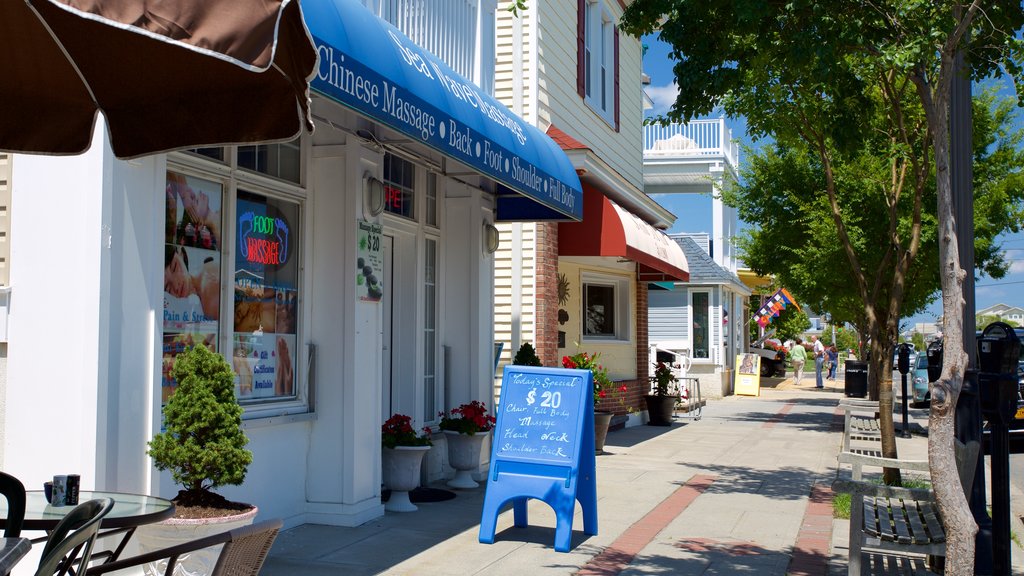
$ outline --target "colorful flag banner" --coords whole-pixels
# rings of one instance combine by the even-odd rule
[[[793,304],[799,312],[800,307],[794,299],[785,288],[781,288],[767,300],[762,305],[755,314],[753,318],[762,329],[764,328],[788,306]]]

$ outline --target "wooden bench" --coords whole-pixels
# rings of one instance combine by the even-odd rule
[[[840,464],[850,464],[853,470],[852,475],[853,480],[861,480],[863,461],[851,459],[852,455],[862,455],[881,458],[881,431],[877,415],[878,407],[877,401],[854,399],[842,399],[838,405],[844,412],[844,424],[843,443],[838,459]]]
[[[851,493],[849,551],[849,576],[861,576],[863,567],[891,571],[895,560],[888,561],[889,568],[884,568],[884,555],[919,556],[910,560],[910,565],[921,568],[925,556],[945,556],[946,537],[932,490],[895,487],[858,481],[837,480],[832,486],[833,492]],[[921,460],[890,459],[860,454],[847,453],[847,461],[857,467],[872,466],[928,473],[928,462]],[[977,444],[970,450],[957,441],[956,451],[957,463],[965,493],[970,493],[977,457]],[[901,565],[906,561],[898,560]]]

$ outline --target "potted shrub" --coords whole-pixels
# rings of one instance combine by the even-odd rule
[[[439,427],[445,433],[448,452],[449,465],[456,470],[456,476],[446,484],[454,488],[475,488],[479,485],[472,477],[472,472],[479,467],[481,450],[483,441],[495,424],[495,418],[487,413],[487,409],[482,402],[475,400],[469,403],[439,414],[441,418]]]
[[[579,352],[571,356],[564,356],[562,362],[563,368],[591,370],[593,377],[593,397],[595,432],[595,449],[596,453],[602,453],[610,423],[614,413],[609,411],[598,411],[598,405],[616,390],[614,383],[607,375],[607,369],[599,363],[600,353],[590,354],[586,352]],[[617,388],[620,395],[626,393],[626,385]]]
[[[165,431],[155,435],[149,443],[148,453],[159,470],[171,470],[173,480],[183,488],[173,500],[176,506],[175,517],[160,523],[140,528],[139,541],[143,552],[190,540],[252,523],[257,511],[254,505],[232,502],[211,490],[220,486],[242,484],[253,454],[245,448],[248,440],[241,427],[242,408],[234,395],[234,374],[230,364],[220,355],[199,344],[177,355],[171,373],[178,385],[163,408]],[[188,574],[205,574],[211,572],[218,550],[206,554],[194,553],[182,562]],[[204,568],[204,557],[211,562]]]
[[[539,358],[536,354],[534,347],[528,342],[524,342],[516,354],[511,363],[515,365],[535,366],[539,367],[542,366],[541,360]]]
[[[422,433],[417,433],[413,427],[411,417],[401,414],[395,414],[382,425],[382,469],[383,483],[390,491],[390,495],[385,505],[386,510],[398,512],[415,512],[418,508],[409,500],[409,492],[420,486],[420,471],[423,457],[432,445],[429,428],[424,428]]]
[[[656,362],[653,376],[651,377],[652,385],[651,393],[645,396],[645,401],[647,405],[649,418],[648,425],[668,426],[672,424],[675,404],[678,398],[678,393],[674,385],[676,381],[675,375],[669,366],[662,362]]]

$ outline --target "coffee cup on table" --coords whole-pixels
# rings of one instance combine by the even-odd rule
[[[52,497],[50,500],[51,505],[56,506],[65,506],[67,502],[66,498],[67,494],[67,475],[55,475],[53,478]]]
[[[44,484],[44,495],[47,502],[52,502],[52,497],[53,481],[45,481]]]

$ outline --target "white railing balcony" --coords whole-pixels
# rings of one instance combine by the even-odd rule
[[[380,17],[395,26],[420,47],[436,56],[449,65],[453,70],[476,84],[488,94],[493,94],[494,72],[495,18],[496,0],[363,0],[365,5]]]
[[[679,160],[690,159],[708,161],[724,161],[734,171],[739,163],[739,146],[733,139],[731,130],[727,127],[724,119],[710,119],[706,120],[693,120],[686,124],[644,125],[644,160],[673,159]]]

